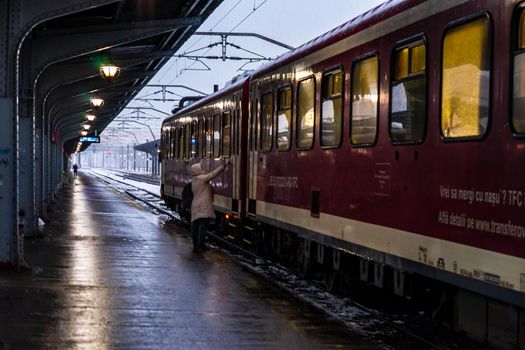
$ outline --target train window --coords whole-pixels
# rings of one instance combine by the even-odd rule
[[[426,109],[427,91],[426,62],[426,47],[423,39],[409,44],[399,47],[394,50],[394,68],[393,77],[391,85],[390,112],[390,134],[391,140],[395,143],[415,143],[422,142],[426,125]]]
[[[173,128],[172,133],[172,158],[174,159],[178,159],[178,152],[177,154],[178,148],[178,130],[177,128]]]
[[[204,119],[200,119],[198,123],[199,132],[198,135],[198,143],[199,141],[198,148],[198,157],[205,157],[205,126]]]
[[[479,137],[484,135],[488,125],[489,113],[490,67],[491,52],[490,33],[490,20],[487,15],[464,24],[448,29],[445,35],[443,45],[441,103],[441,128],[442,134],[446,139]]]
[[[513,89],[512,123],[513,131],[517,134],[525,134],[525,11],[523,7],[519,7],[519,19],[518,26],[517,45],[514,45],[515,49],[514,58]]]
[[[213,116],[213,156],[217,158],[220,157],[220,141],[221,121],[220,114],[218,114]]]
[[[225,156],[230,156],[231,136],[231,112],[227,112],[223,113],[222,118],[222,155]]]
[[[260,125],[260,149],[263,151],[270,151],[272,147],[272,140],[273,118],[273,92],[265,93],[261,98],[261,102]]]
[[[211,157],[212,155],[212,119],[210,118],[206,118],[205,123],[206,129],[205,136],[206,140],[205,155],[207,157]]]
[[[290,86],[279,89],[278,96],[277,126],[277,146],[278,150],[290,150],[291,141],[291,125],[292,95],[292,90]]]
[[[314,115],[315,99],[315,81],[313,77],[299,81],[297,95],[297,147],[301,149],[309,149],[313,147],[314,129],[314,123],[315,119]]]
[[[258,100],[253,100],[255,101],[252,101],[251,109],[250,114],[251,112],[250,121],[250,149],[253,151],[257,151],[257,112]]]
[[[342,116],[343,98],[342,94],[343,90],[343,74],[341,69],[336,70],[325,73],[322,79],[321,98],[321,123],[320,127],[321,137],[321,145],[325,147],[338,147],[341,142]]]
[[[198,147],[198,129],[197,122],[196,124],[195,122],[191,124],[191,158],[195,158],[197,157]]]
[[[235,152],[234,150],[235,155],[239,155],[240,145],[240,135],[239,122],[241,118],[241,110],[238,108],[236,111],[236,115],[234,119],[234,142]]]
[[[191,124],[186,124],[185,127],[185,159],[190,159],[191,157]]]
[[[253,148],[253,116],[255,105],[254,107],[254,103],[253,99],[250,103],[250,119],[249,123],[250,127],[249,144],[249,150],[251,151],[255,150]]]
[[[171,139],[172,137],[171,128],[167,128],[166,130],[164,142],[164,147],[163,149],[165,153],[165,159],[170,159],[171,157]]]
[[[355,145],[370,145],[374,143],[377,135],[378,105],[378,56],[376,55],[354,62],[352,69],[352,80],[351,84],[352,102],[351,125],[351,142]]]
[[[183,127],[179,127],[178,130],[178,139],[179,143],[178,152],[178,159],[184,159],[185,145],[185,138],[184,129]]]

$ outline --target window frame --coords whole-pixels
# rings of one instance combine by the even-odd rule
[[[310,74],[297,81],[296,86],[295,97],[295,120],[292,116],[292,121],[295,125],[295,146],[297,151],[308,151],[313,149],[316,141],[316,124],[317,92],[317,83],[316,79],[315,74]],[[307,147],[300,147],[298,144],[299,138],[298,134],[299,132],[299,128],[297,124],[299,120],[298,115],[299,108],[298,105],[299,101],[298,97],[299,93],[299,85],[304,81],[308,80],[313,79],[314,90],[313,97],[313,109],[314,113],[313,120],[314,123],[313,128],[313,133],[311,146]]]
[[[185,159],[191,159],[191,149],[190,151],[191,145],[191,125],[190,123],[186,123],[185,126],[186,141],[185,146],[186,147],[185,152]]]
[[[181,159],[180,154],[180,128],[179,126],[175,126],[175,130],[174,141],[176,142],[175,145],[175,152],[174,159],[179,160]]]
[[[220,146],[221,150],[220,154],[224,157],[230,157],[232,154],[232,125],[233,115],[232,110],[229,109],[227,110],[222,111],[220,119],[221,119],[220,141]],[[229,114],[230,119],[229,130],[229,138],[230,142],[229,146],[229,150],[228,154],[224,154],[224,129],[225,115]]]
[[[278,152],[287,152],[291,150],[293,142],[294,130],[294,85],[290,82],[280,86],[277,91],[276,101],[277,99],[275,118],[274,124],[276,125],[275,130],[275,147]],[[287,149],[279,149],[278,144],[278,115],[280,104],[280,92],[289,88],[291,97],[290,105],[290,117],[289,134],[290,140]]]
[[[205,143],[204,154],[203,158],[212,158],[213,156],[213,116],[208,116],[204,118],[204,139]],[[208,145],[207,147],[208,142],[206,138],[207,136],[208,129],[206,124],[209,123],[210,129],[210,143],[209,150],[210,152],[208,154]]]
[[[344,136],[344,116],[346,83],[344,67],[341,63],[337,65],[333,66],[325,69],[322,74],[320,86],[321,91],[319,100],[320,106],[319,134],[319,142],[321,149],[325,150],[334,149],[338,149],[342,147]],[[323,99],[323,81],[325,76],[332,75],[340,70],[342,77],[342,86],[340,95],[341,99],[341,136],[338,145],[332,145],[322,146],[322,126],[323,110],[322,105],[325,100],[334,100],[331,98]]]
[[[489,135],[492,122],[492,114],[493,102],[492,104],[494,79],[493,75],[494,69],[494,26],[493,19],[488,11],[483,11],[454,20],[448,23],[443,31],[441,38],[440,49],[439,83],[438,100],[438,128],[441,140],[445,143],[467,142],[476,141],[482,141]],[[444,44],[447,32],[458,27],[475,21],[482,18],[488,18],[488,33],[490,46],[489,59],[489,63],[490,81],[488,95],[488,117],[487,126],[485,132],[479,136],[475,136],[448,138],[443,135],[442,124],[443,72],[444,52]]]
[[[369,148],[374,147],[377,143],[379,137],[380,129],[380,103],[381,83],[381,64],[379,52],[378,50],[372,51],[354,58],[352,61],[349,83],[349,138],[350,144],[352,148]],[[377,88],[378,96],[376,110],[376,130],[375,137],[373,141],[369,143],[364,143],[354,144],[352,141],[353,108],[352,96],[353,94],[353,84],[352,84],[354,72],[354,68],[356,64],[372,57],[377,57]]]
[[[521,3],[516,4],[513,10],[511,22],[510,49],[510,69],[508,101],[509,108],[508,121],[513,138],[522,140],[525,139],[525,131],[522,133],[517,132],[514,125],[514,103],[513,99],[514,79],[514,73],[515,67],[514,60],[517,55],[521,54],[525,54],[525,48],[521,49],[519,47],[519,27],[521,14],[525,12],[525,1],[519,2]]]
[[[176,129],[177,130],[174,124],[170,124],[171,134],[170,143],[171,141],[170,152],[170,159],[172,160],[176,160],[177,158],[177,146],[178,146],[176,138],[177,133]]]
[[[217,158],[221,157],[222,153],[222,112],[218,112],[220,113],[213,114],[212,117],[212,157],[210,158]],[[219,122],[218,121],[219,126],[218,133],[219,131],[218,142],[218,148],[219,148],[216,152],[215,147],[215,129],[216,119],[214,118],[217,118]]]
[[[194,119],[190,122],[190,159],[196,159],[199,151],[198,149],[199,145],[199,126],[198,122]],[[193,144],[193,140],[195,140],[195,146]],[[195,148],[195,153],[193,153],[193,152],[194,146]]]
[[[260,94],[259,100],[261,101],[259,108],[258,114],[259,118],[258,130],[257,135],[259,147],[259,151],[266,153],[273,151],[274,145],[273,139],[274,137],[274,129],[275,107],[275,95],[273,89],[266,89],[264,93]],[[262,111],[264,103],[262,98],[268,95],[271,95],[272,108],[270,120],[271,126],[271,131],[270,129],[271,134],[269,139],[270,143],[270,148],[266,149],[262,148],[263,142],[263,129],[261,125],[262,117]]]
[[[388,124],[388,133],[391,144],[396,146],[401,145],[415,145],[424,143],[427,135],[429,116],[429,77],[428,70],[429,66],[428,43],[425,33],[420,33],[413,36],[400,40],[393,46],[391,55],[390,64],[389,95]],[[420,140],[416,141],[393,141],[392,136],[392,130],[391,126],[392,120],[392,104],[393,100],[392,98],[393,82],[404,82],[420,76],[426,76],[425,89],[425,110],[424,112],[425,116],[424,129]],[[421,41],[425,47],[425,72],[417,74],[398,80],[395,79],[395,54],[402,49],[412,47],[411,44],[416,44]]]

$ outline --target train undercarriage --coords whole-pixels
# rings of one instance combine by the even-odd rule
[[[523,342],[525,331],[525,312],[517,307],[477,293],[415,273],[401,270],[349,250],[341,249],[268,224],[256,221],[254,216],[241,221],[238,216],[218,212],[215,226],[216,234],[226,241],[271,262],[279,264],[294,271],[303,278],[314,281],[323,286],[329,292],[345,296],[388,314],[412,314],[428,321],[442,323],[479,341],[494,347],[504,349],[513,349],[513,344]],[[165,200],[169,207],[178,212],[182,219],[189,221],[189,212],[181,207],[180,200],[170,197]]]

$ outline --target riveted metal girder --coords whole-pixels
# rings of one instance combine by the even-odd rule
[[[183,27],[200,24],[200,18],[157,20],[151,21],[127,23],[125,26],[121,24],[107,25],[95,27],[88,31],[88,27],[79,32],[63,33],[58,37],[54,35],[34,38],[32,41],[32,51],[33,55],[32,66],[32,71],[35,76],[39,74],[42,69],[48,65],[64,60],[109,48],[115,46],[171,31]]]
[[[57,89],[53,90],[51,94],[46,99],[45,106],[46,104],[46,109],[45,113],[49,113],[49,117],[52,119],[58,108],[58,105],[70,103],[71,99],[78,98],[97,92],[118,91],[122,92],[123,88],[141,78],[149,77],[150,73],[136,73],[132,75],[130,74],[128,79],[110,83],[101,79],[95,79],[77,82],[65,85]],[[137,90],[143,86],[135,87],[125,87],[126,91],[132,91]]]
[[[37,118],[36,123],[38,128],[41,124],[45,115],[43,114],[44,100],[50,93],[60,88],[70,84],[83,82],[94,78],[99,79],[99,74],[94,63],[87,61],[83,61],[79,63],[75,61],[65,61],[64,63],[51,65],[44,70],[38,80],[34,92],[36,101],[35,104]],[[114,61],[114,63],[120,66],[124,72],[135,65],[144,63],[144,59],[122,59],[124,60]]]

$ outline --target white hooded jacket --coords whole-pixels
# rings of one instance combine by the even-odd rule
[[[225,169],[225,165],[221,165],[208,174],[201,167],[200,163],[196,163],[191,166],[190,171],[192,178],[192,186],[193,198],[191,206],[191,220],[192,222],[198,219],[205,218],[215,218],[215,213],[213,205],[212,191],[211,190],[210,181],[221,173]]]

